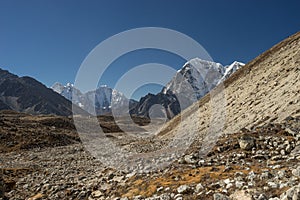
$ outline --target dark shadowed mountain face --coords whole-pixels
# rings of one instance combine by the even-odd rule
[[[68,100],[63,97],[31,77],[19,77],[4,70],[0,69],[0,110],[9,109],[17,111],[24,112],[32,114],[48,114],[63,115],[67,116],[72,114],[72,103]]]
[[[175,115],[181,112],[181,108],[177,99],[176,96],[169,92],[165,94],[161,92],[155,95],[150,93],[147,95],[141,98],[139,102],[134,106],[130,109],[131,114],[146,117],[166,117],[170,119]],[[155,109],[155,106],[153,110],[153,105],[161,105]]]

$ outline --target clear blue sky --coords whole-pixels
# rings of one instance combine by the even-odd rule
[[[174,29],[188,35],[200,43],[208,52],[214,60],[223,64],[228,64],[235,60],[247,62],[283,39],[300,30],[300,1],[294,0],[179,0],[100,0],[96,1],[54,0],[0,0],[0,67],[20,76],[32,76],[49,87],[55,82],[60,82],[64,84],[68,82],[73,82],[78,69],[86,56],[100,42],[115,34],[132,28],[152,26]],[[144,51],[133,53],[123,57],[116,61],[101,82],[113,87],[116,80],[131,67],[140,64],[151,62],[156,62],[166,64],[178,69],[183,65],[183,60],[174,55],[158,51]]]

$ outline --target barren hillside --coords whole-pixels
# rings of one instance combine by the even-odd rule
[[[224,123],[224,127],[221,131],[226,134],[236,132],[243,128],[251,129],[252,127],[265,124],[269,122],[281,122],[289,116],[295,116],[300,114],[300,31],[259,56],[234,74],[222,85],[213,92],[216,98],[210,98],[210,94],[188,108],[183,113],[172,120],[161,130],[160,134],[164,138],[172,137],[182,127],[188,127],[188,131],[195,133],[199,136],[208,133],[210,127],[216,123]],[[211,116],[218,118],[211,119]],[[225,111],[225,115],[220,113]],[[182,121],[182,123],[177,122]]]

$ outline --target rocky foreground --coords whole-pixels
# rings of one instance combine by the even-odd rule
[[[49,147],[28,149],[1,153],[0,160],[2,172],[0,183],[0,194],[3,199],[104,199],[160,199],[164,200],[173,199],[205,199],[224,200],[228,199],[237,200],[243,199],[268,200],[279,200],[300,199],[300,117],[290,117],[280,124],[271,123],[259,127],[255,127],[251,130],[243,129],[237,133],[222,136],[209,154],[204,157],[199,157],[198,148],[190,149],[189,153],[182,157],[166,168],[160,171],[138,174],[133,172],[127,173],[105,167],[88,153],[80,143],[57,147]]]

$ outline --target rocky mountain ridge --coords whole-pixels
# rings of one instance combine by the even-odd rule
[[[5,70],[0,69],[0,110],[12,110],[34,114],[49,114],[62,115],[67,116],[72,114],[72,103],[68,100],[63,97],[36,80],[30,77],[19,77]],[[77,107],[73,107],[79,112],[77,113],[88,114]]]

